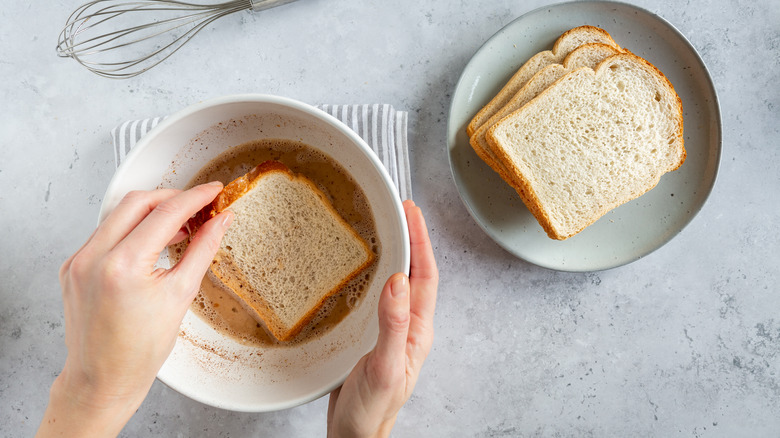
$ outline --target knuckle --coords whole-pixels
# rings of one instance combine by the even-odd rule
[[[100,269],[104,283],[121,282],[126,272],[128,272],[130,261],[122,253],[112,252],[105,256],[102,261]]]
[[[213,255],[216,254],[219,248],[219,243],[213,239],[205,239],[205,243],[204,241],[203,244],[204,257],[213,258]],[[207,257],[210,255],[212,257]]]
[[[63,291],[73,290],[77,292],[87,287],[94,277],[96,264],[95,260],[88,251],[81,251],[72,256],[61,268],[60,277],[60,282],[63,287]]]
[[[145,200],[149,193],[150,192],[139,190],[132,190],[126,194],[123,198],[121,202],[126,204],[130,203],[134,203]]]
[[[181,206],[174,199],[170,199],[159,204],[154,208],[157,212],[167,216],[177,214],[181,210]]]
[[[220,241],[210,236],[206,237],[208,238],[204,238],[204,246],[205,250],[207,250],[209,254],[215,254],[218,250],[220,246]]]
[[[69,266],[65,266],[68,262],[62,266],[61,271],[62,276],[66,273],[76,277],[82,277],[91,271],[91,264],[92,266],[91,258],[84,252],[79,252],[70,258]]]
[[[402,332],[406,331],[409,325],[410,321],[410,316],[408,312],[389,312],[385,318],[385,324],[388,329],[394,332]]]
[[[58,277],[61,284],[64,284],[66,279],[68,275],[71,270],[72,262],[75,256],[76,255],[72,255],[62,263],[59,269],[58,273]]]

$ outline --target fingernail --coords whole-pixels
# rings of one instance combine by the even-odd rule
[[[396,274],[392,279],[391,283],[390,288],[391,295],[395,298],[403,298],[408,291],[408,281],[406,275],[402,274]]]
[[[228,228],[232,222],[234,217],[234,215],[230,210],[223,212],[223,216],[222,223],[223,228]]]
[[[222,182],[218,181],[213,181],[211,183],[210,181],[207,185],[211,186],[215,186],[222,187],[223,186]]]

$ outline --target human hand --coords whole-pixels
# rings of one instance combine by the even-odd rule
[[[375,348],[358,362],[342,386],[330,394],[328,413],[328,437],[365,437],[388,436],[395,422],[399,410],[411,395],[423,363],[429,352],[433,341],[433,320],[438,282],[438,272],[422,211],[410,200],[403,203],[410,233],[411,263],[409,279],[402,273],[395,274],[389,278],[381,294],[379,304],[379,336]]]
[[[198,230],[178,264],[170,269],[153,269],[159,254],[166,246],[183,240],[188,235],[181,227],[193,214],[216,197],[223,185],[219,182],[198,186],[184,192],[170,189],[129,193],[76,253],[64,262],[59,273],[64,305],[65,338],[68,354],[64,368],[52,386],[49,404],[38,435],[69,434],[76,436],[115,436],[138,408],[148,392],[160,368],[173,348],[181,322],[219,245],[223,235],[232,220],[232,213],[225,212],[210,220]]]

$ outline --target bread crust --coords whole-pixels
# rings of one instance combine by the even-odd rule
[[[508,184],[515,189],[522,198],[524,197],[522,185],[515,180],[515,176],[508,170],[486,139],[486,134],[488,130],[505,116],[520,108],[525,104],[523,100],[528,99],[529,90],[536,86],[538,81],[544,81],[548,71],[563,68],[567,73],[570,68],[571,60],[583,53],[587,53],[592,56],[591,52],[608,51],[614,55],[622,52],[611,45],[599,43],[588,43],[578,47],[566,56],[561,64],[552,64],[545,67],[532,76],[503,107],[496,112],[474,132],[470,139],[470,144],[480,158],[488,164]]]
[[[578,233],[595,222],[605,214],[618,206],[637,198],[656,186],[660,178],[647,186],[645,190],[629,199],[623,199],[619,204],[608,206],[599,213],[583,221],[583,225],[573,232],[569,233],[560,233],[555,229],[549,215],[545,210],[530,181],[515,164],[508,153],[496,138],[495,131],[503,122],[510,119],[516,114],[524,110],[525,105],[500,120],[489,129],[486,138],[492,150],[498,155],[500,160],[514,177],[517,184],[525,195],[522,200],[551,239],[564,240]],[[675,97],[675,122],[677,127],[676,131],[679,142],[678,154],[682,158],[660,174],[678,169],[685,161],[687,154],[684,147],[683,126],[683,113],[682,102],[668,78],[657,68],[646,60],[624,49],[624,53],[617,54],[606,59],[594,70],[584,67],[569,73],[558,80],[532,100],[543,99],[557,84],[566,80],[571,75],[583,70],[591,70],[596,77],[616,59],[623,57],[642,64],[653,72],[660,81],[664,83]]]
[[[210,219],[214,217],[226,209],[234,202],[253,188],[262,175],[274,171],[278,171],[290,173],[289,168],[281,162],[272,160],[268,160],[256,166],[244,175],[235,179],[223,187],[223,190],[217,195],[213,201],[202,209],[191,218],[188,223],[192,234],[201,226]]]
[[[366,261],[343,279],[338,285],[322,294],[317,304],[310,308],[296,324],[289,328],[285,327],[272,307],[259,291],[252,291],[245,276],[233,261],[229,253],[220,247],[210,267],[210,271],[233,296],[237,298],[244,308],[278,340],[284,343],[293,340],[316,315],[327,299],[334,295],[374,262],[376,257],[362,237],[346,222],[327,199],[326,195],[311,181],[303,175],[293,173],[286,165],[278,161],[270,160],[258,165],[244,175],[228,183],[214,200],[191,219],[192,230],[195,230],[206,221],[229,208],[233,203],[252,190],[262,178],[272,173],[281,173],[292,180],[297,179],[307,184],[314,193],[323,200],[323,204],[336,219],[359,241],[366,255]]]
[[[563,45],[571,38],[575,39],[589,35],[594,42],[605,41],[609,43],[619,50],[620,46],[614,41],[607,31],[597,27],[588,25],[583,25],[571,29],[563,33],[554,43],[552,50],[543,51],[536,54],[519,68],[496,95],[475,115],[467,126],[466,130],[469,137],[498,110],[506,105],[507,103],[527,81],[522,79],[538,64],[551,65],[546,59],[558,57]],[[531,75],[539,70],[538,68]]]

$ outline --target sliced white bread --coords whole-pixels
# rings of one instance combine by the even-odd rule
[[[279,341],[291,341],[315,315],[328,297],[338,292],[348,282],[374,261],[374,255],[366,243],[338,213],[323,192],[305,176],[293,174],[283,163],[269,160],[227,185],[210,206],[200,213],[197,221],[201,222],[225,210],[233,210],[234,220],[224,236],[219,250],[211,266],[211,271],[257,320]]]
[[[506,105],[499,110],[477,129],[470,139],[470,144],[481,159],[485,162],[516,190],[520,190],[520,185],[497,157],[490,147],[485,135],[491,127],[501,119],[524,105],[566,74],[579,68],[586,67],[594,69],[603,61],[609,57],[622,52],[613,46],[599,43],[592,43],[580,46],[574,50],[565,58],[561,64],[553,64],[545,67],[534,75],[512,98]],[[522,193],[518,192],[522,198]]]
[[[647,61],[629,52],[609,57],[595,69],[584,67],[567,74],[532,100],[491,127],[486,137],[492,149],[519,183],[524,194],[523,200],[549,236],[561,240],[573,236],[614,208],[639,196],[656,186],[663,174],[676,169],[684,162],[686,155],[683,142],[683,117],[681,100],[666,77]]]
[[[561,63],[567,55],[579,46],[590,43],[600,43],[610,45],[617,49],[621,49],[606,31],[597,27],[585,25],[574,28],[562,34],[555,42],[552,50],[539,52],[522,65],[493,99],[478,112],[467,126],[467,134],[471,137],[475,131],[512,98],[532,76],[548,65]]]

